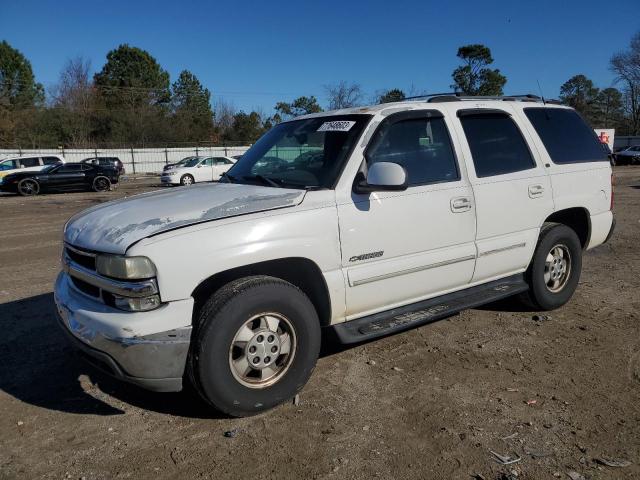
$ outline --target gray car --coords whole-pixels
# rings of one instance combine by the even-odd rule
[[[640,164],[640,146],[631,146],[619,151],[615,155],[615,165],[629,165]]]

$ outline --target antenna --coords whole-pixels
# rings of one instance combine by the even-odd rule
[[[544,105],[546,106],[546,102],[545,99],[540,83],[538,79],[536,79],[536,80],[540,93],[543,104]]]

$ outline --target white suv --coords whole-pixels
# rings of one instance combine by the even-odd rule
[[[192,157],[185,162],[171,166],[162,172],[161,177],[161,182],[165,184],[180,185],[190,185],[197,182],[209,182],[219,180],[223,174],[231,168],[236,161],[233,158],[221,156],[222,157]]]
[[[273,127],[244,155],[219,184],[195,186],[187,190],[147,194],[94,207],[70,219],[64,230],[63,270],[55,283],[55,297],[63,329],[88,358],[118,378],[157,391],[179,391],[186,377],[211,405],[233,416],[251,415],[281,403],[303,388],[318,358],[322,328],[332,328],[344,343],[358,342],[408,329],[482,304],[516,294],[538,310],[555,309],[568,301],[578,285],[583,252],[605,242],[613,230],[611,166],[596,136],[574,110],[531,97],[467,98],[452,95],[309,115]]]
[[[3,177],[16,172],[35,171],[41,171],[45,166],[62,163],[65,163],[65,159],[58,155],[33,155],[31,156],[26,156],[14,157],[0,160],[0,184],[2,184]]]

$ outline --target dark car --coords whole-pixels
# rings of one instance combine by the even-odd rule
[[[114,168],[118,171],[119,175],[124,175],[125,169],[122,161],[117,157],[92,157],[84,159],[79,163],[85,163],[93,165],[104,166],[108,167],[110,166]]]
[[[67,163],[65,164],[48,166],[39,171],[18,172],[5,176],[0,187],[0,191],[15,193],[25,196],[33,196],[45,191],[93,190],[99,192],[110,190],[112,185],[118,183],[119,177],[118,171],[114,167],[97,166],[84,163]]]
[[[640,145],[636,146],[630,146],[618,151],[614,154],[615,164],[618,165],[629,165],[640,164]]]

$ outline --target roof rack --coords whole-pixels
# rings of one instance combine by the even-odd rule
[[[532,94],[493,96],[472,96],[466,95],[460,92],[449,92],[443,93],[425,94],[416,96],[407,97],[403,100],[425,100],[429,103],[435,103],[468,100],[489,100],[512,101],[544,102],[544,100],[539,96]],[[554,101],[546,101],[550,103]]]

